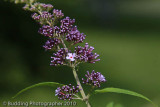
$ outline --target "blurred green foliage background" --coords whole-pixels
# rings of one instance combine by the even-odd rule
[[[66,16],[69,16],[76,19],[76,24],[82,33],[83,31],[87,36],[85,42],[86,42],[95,47],[95,51],[100,55],[101,61],[94,64],[85,64],[81,65],[78,74],[82,78],[87,70],[93,70],[103,73],[108,81],[102,85],[102,88],[107,87],[114,87],[132,90],[142,94],[146,96],[156,103],[160,105],[160,32],[160,0],[85,0],[40,0],[43,2],[48,3],[52,3],[56,9],[62,9]],[[22,10],[22,5],[16,5],[9,2],[5,2],[1,0],[0,3],[0,72],[0,101],[10,101],[12,96],[22,89],[31,85],[41,82],[45,82],[52,81],[67,84],[71,83],[75,84],[71,69],[67,67],[54,67],[49,66],[52,52],[45,52],[42,46],[47,39],[38,33],[39,25],[30,17],[32,13]],[[105,107],[107,103],[113,101],[117,104],[121,104],[125,107],[153,107],[152,105],[142,99],[126,95],[116,94],[107,94],[93,95],[90,102],[92,103],[93,107]],[[54,96],[54,89],[49,87],[40,87],[29,91],[19,96],[15,101],[59,101]],[[77,101],[77,106],[81,107],[85,107],[85,104]],[[85,86],[85,90],[89,89]]]

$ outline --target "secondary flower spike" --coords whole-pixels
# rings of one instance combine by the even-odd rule
[[[68,100],[66,99],[70,100],[74,99],[74,95],[80,91],[78,84],[75,88],[75,86],[71,86],[71,84],[68,85],[62,86],[62,88],[58,87],[55,91],[55,96],[58,96],[58,99],[63,100]]]
[[[90,72],[88,70],[86,75],[85,75],[87,79],[85,80],[83,77],[82,80],[84,84],[93,85],[97,87],[100,87],[100,84],[104,82],[106,82],[106,80],[104,76],[99,72],[95,73],[95,72],[93,69],[92,73],[88,73]]]

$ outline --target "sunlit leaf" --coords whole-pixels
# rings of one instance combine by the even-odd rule
[[[105,88],[101,90],[95,90],[95,94],[100,93],[109,93],[107,92],[116,93],[120,93],[134,96],[142,98],[150,102],[157,107],[159,107],[153,103],[150,99],[146,97],[141,94],[131,91],[123,89],[117,88]]]
[[[41,86],[44,86],[55,87],[64,85],[59,83],[53,82],[42,82],[44,83],[39,83],[28,87],[20,91],[13,97],[11,98],[14,98],[21,94],[22,93],[23,93],[29,90],[30,89]]]

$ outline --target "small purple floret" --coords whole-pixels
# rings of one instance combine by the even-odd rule
[[[51,60],[51,64],[50,65],[52,66],[63,65],[65,61],[67,54],[66,50],[64,48],[60,48],[62,49],[58,50],[58,52],[53,54],[55,56],[50,58],[53,60]]]
[[[53,7],[53,5],[49,4],[40,3],[39,5],[41,5],[39,6],[45,9],[52,9]]]
[[[36,10],[40,8],[42,11],[48,11],[52,9],[54,7],[50,4],[46,4],[37,2],[38,3],[34,3],[32,7],[31,6],[30,11],[38,11]]]
[[[43,11],[41,17],[43,19],[49,19],[53,17],[54,16],[50,13],[46,11]]]
[[[43,25],[45,26],[41,26],[43,27],[39,29],[39,33],[43,35],[48,37],[52,37],[53,35],[53,28],[52,27],[48,25]]]
[[[74,23],[75,23],[75,19],[71,19],[68,17],[67,17],[61,20],[61,31],[62,33],[66,33],[72,28]]]
[[[34,13],[32,16],[33,19],[39,22],[41,23],[39,24],[43,24],[42,25],[48,21],[50,22],[54,20],[53,15],[50,13],[46,11],[44,11],[40,14]]]
[[[53,11],[53,15],[58,18],[62,18],[64,15],[61,10],[55,9]]]
[[[51,38],[48,40],[47,41],[43,47],[46,49],[44,50],[49,50],[53,48],[54,47],[55,47],[60,44],[60,40],[56,38]]]
[[[36,13],[33,13],[32,18],[37,21],[39,21],[41,16]]]
[[[82,32],[81,34],[77,28],[77,26],[73,26],[75,27],[72,27],[66,36],[66,40],[69,41],[73,41],[75,45],[77,43],[82,43],[86,36],[86,34],[85,36]]]

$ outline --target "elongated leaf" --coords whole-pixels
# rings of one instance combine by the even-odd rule
[[[53,87],[60,86],[64,85],[59,83],[53,82],[41,82],[43,83],[39,83],[28,87],[20,91],[13,97],[11,98],[14,98],[21,94],[22,93],[30,89],[41,86],[48,86]]]
[[[123,89],[117,88],[104,88],[106,89],[99,90],[95,90],[95,94],[100,93],[109,93],[107,92],[118,93],[126,94],[130,95],[142,98],[150,102],[157,107],[159,107],[153,103],[150,99],[138,93],[131,91]]]

